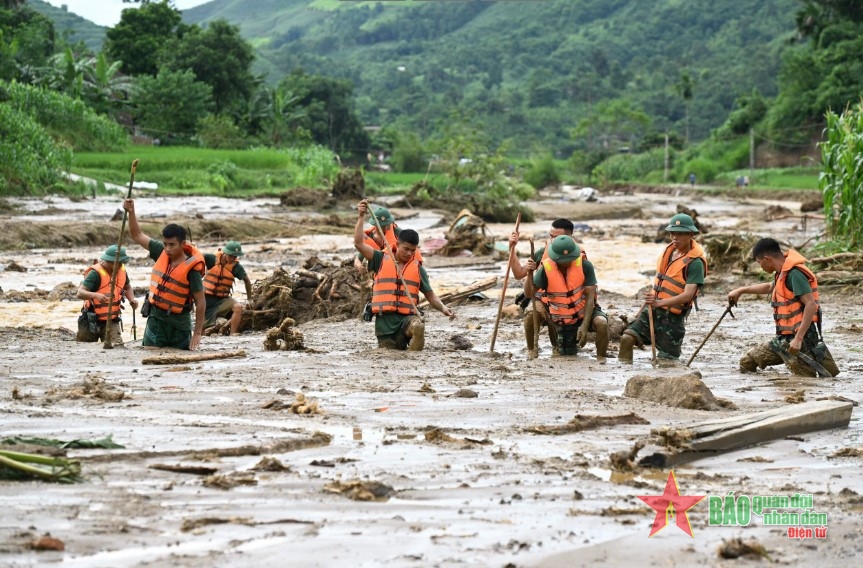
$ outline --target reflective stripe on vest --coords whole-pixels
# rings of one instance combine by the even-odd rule
[[[219,297],[228,297],[231,293],[235,278],[233,274],[233,269],[237,266],[238,262],[229,262],[223,265],[221,261],[223,254],[220,249],[216,254],[216,264],[207,271],[203,279],[204,294]]]
[[[371,305],[372,312],[376,314],[389,313],[397,313],[407,315],[413,314],[414,310],[408,295],[412,297],[415,304],[419,303],[419,295],[421,278],[420,269],[420,264],[415,256],[404,266],[402,272],[407,290],[406,292],[398,275],[395,263],[390,255],[385,254],[380,268],[375,276]]]
[[[83,311],[93,311],[96,315],[98,320],[103,321],[107,320],[109,303],[114,305],[111,309],[113,319],[119,318],[121,314],[123,297],[123,292],[125,288],[127,280],[127,274],[124,266],[122,264],[118,269],[115,284],[114,292],[111,302],[101,302],[94,300],[87,300],[84,305]],[[110,283],[111,275],[100,263],[87,268],[85,272],[85,276],[95,269],[100,276],[100,283],[98,289],[94,292],[110,296]]]
[[[205,264],[202,254],[191,245],[184,243],[183,249],[187,257],[182,263],[171,269],[170,260],[165,252],[161,254],[151,272],[150,291],[150,302],[157,308],[175,313],[181,313],[189,310],[192,303],[192,296],[189,283],[188,275],[190,271],[196,270],[203,276],[205,272]]]
[[[773,309],[777,335],[795,335],[803,320],[803,313],[805,306],[787,285],[787,280],[792,269],[800,270],[806,277],[811,287],[814,300],[818,308],[812,319],[812,323],[819,322],[820,303],[817,280],[813,272],[804,265],[806,259],[795,250],[789,249],[785,255],[785,259],[780,273],[776,275],[771,301]]]
[[[584,318],[584,312],[586,301],[584,293],[584,271],[583,271],[582,257],[571,263],[567,269],[565,277],[555,261],[547,257],[543,262],[543,266],[548,282],[548,286],[544,293],[550,317],[556,323],[563,325],[568,325],[576,323]]]
[[[705,277],[707,273],[707,266],[706,257],[703,249],[699,243],[692,241],[690,251],[686,254],[671,261],[675,248],[673,244],[669,244],[657,262],[657,273],[653,289],[656,293],[657,300],[675,297],[683,293],[685,289],[688,270],[688,266],[694,259],[702,259]],[[690,302],[683,306],[676,306],[667,308],[671,314],[687,314],[698,293],[696,289],[696,294]]]

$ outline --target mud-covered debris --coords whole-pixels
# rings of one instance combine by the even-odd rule
[[[346,482],[334,481],[324,486],[324,491],[331,493],[335,493],[340,494],[350,499],[358,501],[370,501],[383,502],[387,501],[395,492],[394,488],[381,482],[373,481],[369,481],[351,480]]]
[[[711,271],[715,273],[720,270],[731,269],[737,269],[747,271],[751,263],[751,252],[752,248],[759,238],[757,235],[734,233],[723,233],[704,236],[699,239],[707,254]]]
[[[650,422],[634,413],[629,413],[624,415],[612,416],[577,415],[567,423],[562,425],[538,426],[525,427],[524,431],[537,434],[556,435],[573,433],[605,427],[626,424],[646,425]]]
[[[281,472],[285,472],[290,471],[290,467],[283,464],[279,459],[272,457],[263,457],[258,463],[251,468],[251,471]]]
[[[436,391],[431,385],[428,381],[422,383],[422,385],[418,391],[418,392],[425,393],[435,393]]]
[[[168,464],[152,464],[148,468],[178,473],[183,473],[197,475],[214,475],[218,470],[218,468],[195,465],[188,465],[178,464],[174,465]]]
[[[5,265],[5,271],[20,272],[24,273],[29,270],[15,261],[12,261]]]
[[[106,382],[104,378],[97,374],[91,374],[80,383],[69,388],[51,387],[45,394],[45,403],[52,403],[62,399],[69,399],[74,400],[83,399],[100,400],[106,402],[117,402],[128,398],[125,392]]]
[[[507,304],[501,311],[501,317],[504,319],[519,319],[523,317],[524,313],[520,306],[516,304]]]
[[[48,293],[47,300],[52,301],[61,301],[66,300],[73,301],[77,299],[78,285],[71,282],[65,282],[57,285]]]
[[[176,355],[171,354],[167,355],[161,355],[142,358],[141,363],[145,365],[181,365],[185,363],[217,360],[247,356],[246,350],[236,350],[234,351],[212,352],[201,352],[188,354]]]
[[[474,215],[469,209],[463,209],[455,217],[446,234],[446,244],[436,253],[445,256],[453,256],[466,251],[479,255],[485,255],[490,254],[494,246],[494,240],[488,233],[487,227],[481,217]]]
[[[859,406],[859,403],[856,401],[840,395],[831,395],[827,397],[821,397],[814,399],[817,401],[830,400],[835,401],[846,402],[850,402],[855,407]]]
[[[436,444],[450,444],[454,445],[459,449],[468,449],[480,446],[490,445],[494,443],[487,438],[482,439],[468,438],[455,438],[445,433],[440,428],[434,428],[425,432],[425,441]]]
[[[750,456],[752,457],[741,458],[736,461],[738,462],[742,462],[763,463],[773,463],[774,460],[760,456]]]
[[[800,207],[800,211],[804,213],[811,212],[823,212],[824,206],[823,196],[819,194],[819,196],[806,199],[802,202]]]
[[[725,408],[735,408],[732,403],[716,398],[707,386],[702,382],[700,372],[692,371],[686,374],[668,377],[664,376],[637,375],[628,380],[624,392],[624,396],[637,399],[650,401],[674,407],[702,410],[719,410]]]
[[[844,457],[863,457],[863,447],[852,448],[851,446],[846,448],[842,448],[835,452],[830,456],[831,458]]]
[[[206,477],[203,481],[203,486],[220,489],[228,490],[240,485],[257,485],[258,482],[253,473],[249,472],[235,472],[224,475],[216,474]]]
[[[263,345],[265,350],[270,351],[275,351],[280,350],[284,351],[295,350],[305,350],[303,333],[293,328],[295,321],[286,317],[279,326],[268,330]]]
[[[763,220],[768,221],[785,218],[793,215],[792,210],[780,205],[770,205],[764,208],[762,215]]]
[[[473,348],[473,343],[466,335],[460,334],[453,334],[449,339],[451,346],[456,350],[469,350]]]
[[[260,408],[274,410],[282,410],[287,409],[296,414],[320,414],[323,412],[319,409],[317,401],[308,398],[302,393],[296,393],[294,402],[288,403],[278,399],[271,400]]]
[[[723,539],[717,550],[718,556],[725,559],[733,559],[743,557],[759,557],[771,560],[767,549],[754,538],[744,542],[741,538],[737,537],[729,540]]]
[[[644,446],[645,442],[641,441],[637,441],[629,451],[623,451],[614,453],[609,456],[611,468],[615,470],[624,472],[633,471],[637,466],[635,460],[638,453]]]
[[[348,199],[355,200],[363,199],[365,196],[365,182],[362,170],[359,168],[348,168],[340,170],[332,184],[331,193],[332,197],[338,200]]]
[[[188,532],[207,526],[219,524],[238,524],[250,526],[255,524],[251,519],[243,517],[220,518],[218,517],[203,517],[205,518],[189,519],[185,519],[181,525],[180,530],[183,532]]]
[[[453,394],[454,397],[459,398],[476,398],[479,396],[477,392],[471,389],[464,388],[460,389]]]
[[[652,434],[657,437],[660,445],[666,448],[673,449],[677,449],[686,448],[693,437],[693,433],[686,428],[682,427],[678,428],[666,426],[651,431]]]
[[[791,404],[799,404],[805,402],[805,390],[798,390],[793,393],[785,397],[784,401]]]
[[[65,551],[65,545],[63,541],[57,538],[52,537],[49,535],[45,535],[33,541],[29,545],[30,549],[38,551]]]
[[[336,203],[336,200],[324,191],[301,187],[297,187],[279,195],[280,205],[284,207],[305,207],[312,206],[318,209],[325,209],[333,207]]]

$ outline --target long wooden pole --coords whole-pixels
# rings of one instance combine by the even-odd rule
[[[125,229],[128,213],[124,207],[124,213],[119,234],[110,282],[109,295],[109,301],[105,332],[105,339],[103,343],[103,349],[112,349],[113,347],[111,340],[110,333],[112,318],[113,296],[115,289],[116,278],[118,271],[120,262],[119,262],[123,236]],[[130,199],[132,192],[136,169],[140,160],[136,159],[132,162],[130,174],[130,180],[126,199]]]
[[[505,300],[505,293],[507,288],[509,275],[511,270],[511,266],[514,259],[515,251],[515,246],[511,244],[502,290],[496,319],[490,345],[490,353],[494,353],[494,347]],[[521,218],[521,212],[519,212],[517,216],[515,227],[515,232],[518,232]]]
[[[538,354],[539,347],[538,345],[540,333],[540,318],[537,309],[536,293],[535,290],[532,299],[534,334],[534,349],[536,349]],[[533,239],[531,237],[530,242],[530,258],[534,260],[535,254],[535,248]],[[527,276],[533,281],[533,271],[530,271]]]
[[[704,345],[712,335],[719,325],[724,318],[726,314],[731,314],[732,318],[734,318],[734,315],[731,311],[732,307],[729,305],[722,314],[719,319],[714,325],[706,336],[701,342],[686,363],[685,366],[689,366]]]
[[[655,363],[657,358],[656,349],[655,331],[654,320],[653,308],[651,305],[647,305],[648,313],[650,336],[651,340],[652,354],[652,362]]]

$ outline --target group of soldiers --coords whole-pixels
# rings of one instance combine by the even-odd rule
[[[126,199],[123,208],[128,212],[130,238],[146,250],[155,263],[141,314],[148,318],[142,346],[197,350],[204,329],[221,317],[229,318],[231,334],[239,332],[244,306],[230,297],[235,279],[244,281],[248,300],[252,297],[252,283],[238,259],[244,255],[239,242],[230,241],[215,254],[203,254],[186,240],[186,229],[176,224],[165,225],[159,241],[141,232],[132,199]],[[554,356],[573,356],[587,344],[589,332],[594,332],[598,360],[606,359],[609,339],[608,318],[599,305],[595,268],[573,236],[574,225],[564,218],[552,222],[549,241],[522,264],[514,254],[508,268],[517,280],[525,278],[522,306],[534,305],[524,316],[524,333],[529,358],[538,356],[540,327],[547,327]],[[419,248],[419,235],[415,230],[398,228],[389,210],[379,206],[372,213],[366,199],[357,204],[358,215],[353,240],[357,253],[355,268],[373,273],[374,282],[365,320],[375,319],[375,334],[380,348],[421,351],[425,343],[425,321],[419,306],[421,292],[431,307],[453,320],[457,315],[439,299],[431,286]],[[769,294],[776,324],[776,337],[746,353],[740,360],[740,371],[749,372],[784,363],[796,374],[812,376],[836,376],[839,371],[823,340],[817,278],[805,265],[805,258],[793,249],[783,252],[778,242],[768,237],[757,242],[751,254],[765,272],[774,274],[773,281],[733,289],[727,296],[729,307],[735,306],[742,294]],[[690,215],[676,214],[665,229],[671,239],[658,258],[654,285],[643,296],[644,303],[637,318],[621,335],[618,360],[632,363],[634,347],[654,344],[660,359],[679,360],[687,316],[693,307],[708,270],[705,252],[695,238],[699,231]],[[76,338],[80,341],[108,340],[121,345],[120,315],[125,299],[135,309],[138,305],[123,264],[128,261],[125,247],[112,246],[87,270],[77,296],[85,301]],[[521,236],[514,231],[508,240],[513,248]],[[370,229],[365,227],[366,215],[371,212]],[[115,262],[120,262],[111,290]]]
[[[508,268],[516,279],[524,279],[523,308],[532,303],[534,308],[524,314],[524,332],[529,358],[538,356],[539,328],[547,326],[554,356],[574,355],[586,345],[590,331],[594,333],[598,359],[606,359],[608,344],[608,319],[598,303],[596,272],[586,253],[573,238],[574,223],[562,218],[552,222],[549,241],[522,264],[514,254]],[[763,238],[753,247],[752,256],[766,272],[774,274],[773,281],[735,289],[727,294],[729,308],[734,306],[743,294],[770,294],[777,335],[764,345],[753,348],[740,359],[740,371],[749,372],[784,363],[796,374],[811,376],[835,376],[840,373],[821,336],[821,313],[816,276],[805,265],[805,258],[792,249],[783,253],[776,239]],[[432,307],[453,319],[455,314],[440,302],[430,285],[418,250],[419,236],[414,230],[397,228],[390,212],[381,206],[373,212],[370,229],[365,229],[365,217],[370,205],[364,200],[357,205],[358,216],[353,243],[375,277],[370,312],[376,318],[375,331],[380,347],[420,351],[424,346],[425,328],[418,306],[421,291]],[[618,360],[632,363],[634,347],[655,344],[660,359],[679,360],[687,316],[694,306],[708,270],[705,249],[693,238],[700,232],[689,214],[675,214],[665,229],[671,240],[659,256],[653,287],[643,294],[644,303],[637,319],[621,334]],[[513,248],[521,236],[513,231],[508,244]],[[359,257],[355,264],[361,269]]]
[[[231,297],[234,280],[244,281],[247,298],[252,298],[252,283],[238,259],[244,255],[239,242],[231,241],[214,254],[204,254],[186,240],[186,229],[176,224],[168,224],[162,229],[161,240],[153,239],[140,230],[132,199],[126,199],[123,205],[129,216],[129,230],[132,240],[141,245],[155,262],[141,313],[147,320],[142,343],[144,347],[167,347],[196,350],[200,342],[204,327],[215,324],[218,318],[229,318],[230,332],[236,334],[240,329],[244,306]],[[129,261],[126,248],[112,245],[101,256],[96,263],[85,271],[85,277],[78,290],[77,297],[85,301],[78,323],[77,341],[92,342],[108,340],[112,345],[123,345],[120,320],[125,298],[134,311],[138,306],[124,265]],[[195,316],[193,321],[191,315],[193,308]]]

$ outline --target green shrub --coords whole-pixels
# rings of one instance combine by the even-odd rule
[[[696,158],[686,162],[680,169],[681,175],[677,181],[688,181],[688,176],[693,173],[696,175],[696,183],[709,183],[715,180],[719,170],[715,162],[705,158]]]
[[[425,172],[428,166],[428,162],[425,150],[418,136],[414,133],[404,134],[399,136],[395,144],[392,157],[393,168],[396,172],[405,173]]]
[[[199,121],[197,127],[197,136],[203,146],[207,148],[216,149],[242,149],[247,147],[248,143],[243,132],[228,115],[214,115],[210,114]]]
[[[60,171],[68,171],[72,158],[72,151],[61,143],[56,143],[42,126],[28,114],[7,104],[0,104],[0,177],[3,181],[4,193],[30,192],[43,189],[60,181]]]
[[[524,177],[526,182],[536,189],[540,189],[548,186],[557,184],[561,182],[560,174],[556,166],[553,158],[551,154],[547,154],[537,159],[532,161],[529,168]]]
[[[606,181],[639,181],[644,179],[650,172],[664,169],[664,148],[657,148],[640,154],[617,154],[610,156],[594,169],[594,174]]]

